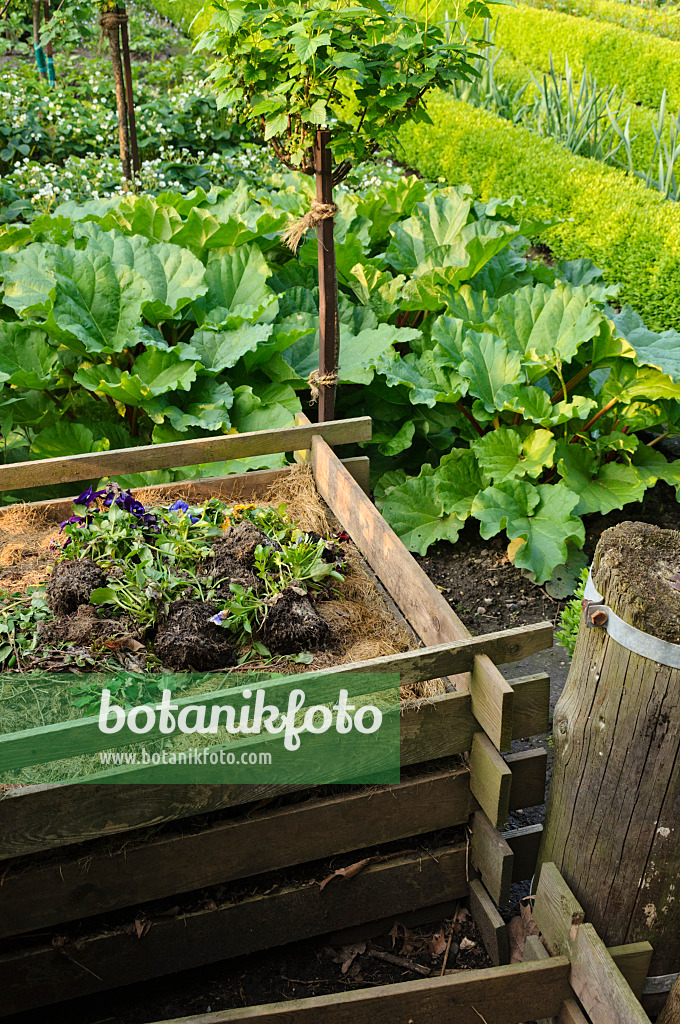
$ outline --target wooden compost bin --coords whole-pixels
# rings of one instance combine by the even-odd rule
[[[339,461],[329,445],[369,440],[371,420],[362,418],[280,429],[0,467],[0,490],[79,480],[279,452],[295,452],[310,463],[318,492],[350,537],[423,647],[404,653],[324,670],[330,683],[353,671],[399,671],[404,684],[443,677],[447,693],[406,703],[401,714],[401,765],[412,769],[399,786],[361,787],[323,798],[311,791],[304,798],[269,811],[255,805],[299,786],[147,785],[143,773],[135,785],[34,785],[0,794],[0,1017],[304,938],[359,926],[381,927],[396,916],[426,912],[432,920],[468,895],[491,957],[500,963],[508,959],[507,936],[495,905],[507,901],[510,883],[533,875],[540,836],[540,825],[501,834],[510,811],[544,801],[546,754],[542,749],[502,756],[514,740],[548,731],[549,678],[544,673],[508,682],[496,667],[551,646],[553,630],[548,622],[473,638],[368,499],[368,458]],[[352,880],[352,899],[340,887],[296,885],[174,916],[145,916],[145,903],[470,822],[470,840],[435,849],[433,857],[407,853],[370,864]],[[73,752],[73,722],[0,738],[0,765],[6,768],[52,760]],[[287,468],[182,483],[187,500],[250,498],[263,493]],[[531,967],[537,978],[557,979],[551,998],[566,992],[568,964],[554,961]],[[102,748],[95,722],[77,722],[82,753]],[[59,927],[85,919],[91,929],[74,940],[59,938]],[[70,500],[37,503],[57,521],[69,513]],[[128,928],[102,926],[101,919],[114,912],[127,918]],[[148,926],[140,940],[134,925],[141,913]],[[181,819],[207,818],[184,829]],[[158,485],[159,498],[178,487]],[[35,936],[51,928],[52,942]],[[229,808],[230,817],[209,815]]]

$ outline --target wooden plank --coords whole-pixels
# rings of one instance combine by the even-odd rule
[[[512,773],[512,778],[509,803],[509,810],[532,807],[544,803],[547,765],[547,752],[543,747],[506,755],[505,760]]]
[[[431,581],[380,515],[370,500],[360,492],[327,443],[319,436],[312,443],[312,463],[317,489],[346,530],[396,602],[407,620],[427,645],[460,639],[469,632]],[[509,748],[512,732],[512,714],[513,692],[495,666],[483,657],[476,662],[476,670],[473,680],[466,676],[456,677],[452,680],[459,688],[474,688],[477,707],[476,717],[493,742],[501,749]],[[546,625],[545,649],[553,644],[546,636],[550,627]]]
[[[528,935],[526,938],[522,962],[539,962],[551,959],[550,955],[539,937],[535,935]],[[535,1024],[552,1024],[553,1018],[537,1018]]]
[[[556,1020],[556,1024],[590,1024],[575,999],[571,998],[564,1001]]]
[[[547,862],[542,865],[534,905],[533,916],[551,951],[568,956],[572,965],[570,983],[592,1024],[647,1024],[647,1016],[592,925],[583,923],[585,913],[554,864]]]
[[[536,673],[531,675],[508,680],[514,692],[514,707],[512,739],[521,739],[550,732],[549,712],[550,698],[550,676],[546,673]]]
[[[494,965],[508,964],[510,960],[507,928],[504,921],[482,883],[479,879],[471,879],[470,884],[469,902],[471,914],[479,930],[486,950]]]
[[[649,1019],[592,925],[582,923],[576,927],[576,936],[568,942],[568,953],[571,963],[570,983],[592,1024],[648,1024]]]
[[[503,827],[507,821],[512,780],[512,772],[485,733],[476,732],[473,738],[469,761],[471,775],[470,782],[471,791],[494,827]]]
[[[473,815],[472,832],[470,843],[470,856],[472,864],[479,873],[487,891],[498,906],[503,907],[508,903],[512,878],[514,856],[510,847],[483,812],[479,811]]]
[[[512,882],[521,882],[532,878],[535,873],[538,855],[543,829],[542,823],[527,826],[503,832],[502,836],[510,847],[514,855]]]
[[[369,416],[350,419],[251,432],[92,453],[87,453],[42,460],[36,460],[0,466],[0,491],[12,491],[35,486],[38,478],[42,486],[73,481],[98,479],[102,477],[195,465],[310,448],[313,436],[318,435],[332,445],[371,440],[371,421]]]
[[[133,496],[142,491],[147,498],[151,494],[154,499],[160,502],[180,496],[191,503],[199,503],[213,497],[225,499],[249,499],[255,496],[263,496],[268,490],[290,474],[291,466],[277,469],[254,470],[222,476],[182,480],[130,489]],[[41,512],[48,521],[59,522],[71,514],[73,501],[76,495],[71,497],[19,503],[23,510],[36,510]],[[341,460],[344,467],[363,490],[369,492],[370,458],[361,456]],[[14,506],[2,506],[4,511]]]
[[[608,948],[608,952],[623,975],[636,997],[640,999],[643,993],[653,952],[651,943],[643,941]]]
[[[54,947],[31,945],[0,956],[1,1016],[129,984],[301,940],[372,920],[389,913],[393,916],[467,895],[468,887],[466,875],[467,850],[465,843],[433,850],[430,857],[418,851],[370,864],[349,880],[333,880],[322,889],[311,880],[295,885],[283,885],[274,891],[218,903],[189,913],[150,918],[151,928],[140,941],[134,928],[135,912],[131,911],[128,925],[91,935],[79,934],[77,944]]]
[[[493,667],[485,657],[481,656],[475,660],[470,683],[473,714],[496,747],[502,751],[510,749],[513,731],[514,690],[499,672],[493,671]],[[552,647],[552,627],[546,630],[545,641],[546,647]]]
[[[494,660],[502,662],[523,656],[522,651],[533,646],[534,637],[543,635],[543,626],[539,624],[465,639],[433,648],[424,648],[291,676],[258,684],[259,688],[265,690],[268,698],[283,708],[291,690],[301,687],[313,690],[314,701],[319,704],[336,698],[340,687],[346,688],[351,696],[370,693],[370,676],[398,672],[403,686],[465,670],[471,666],[478,651],[490,652]],[[125,725],[115,734],[102,736],[97,715],[8,734],[0,737],[0,771],[7,771],[139,742],[139,737]],[[243,687],[238,686],[172,700],[179,710],[187,706],[211,707],[240,702]],[[158,725],[143,735],[146,743],[161,735]],[[253,743],[261,744],[265,739],[259,736]],[[274,744],[279,740],[275,735],[268,741]],[[172,773],[166,773],[170,782]]]
[[[575,937],[578,926],[583,923],[585,916],[584,911],[553,862],[547,862],[542,865],[536,889],[536,897],[533,913],[534,918],[551,952],[557,956],[566,951],[570,943]]]
[[[441,1024],[448,1021],[463,1024],[520,1024],[539,1015],[554,1015],[570,990],[566,978],[568,963],[564,957],[539,964],[517,964],[455,973],[441,978],[424,979],[292,1001],[206,1013],[198,1016],[178,1018],[156,1024],[233,1024],[237,1022],[259,1024],[389,1024]]]
[[[139,842],[127,844],[122,855],[107,843],[81,850],[74,856],[36,864],[20,863],[4,872],[0,894],[0,937],[15,935],[192,890],[441,829],[466,822],[472,807],[467,768],[408,778],[399,785],[365,789],[323,799],[313,799],[275,810],[256,812],[190,832],[138,838]]]

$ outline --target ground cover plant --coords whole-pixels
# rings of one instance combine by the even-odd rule
[[[17,669],[87,667],[99,666],[116,657],[127,668],[142,672],[154,667],[177,671],[210,671],[284,655],[306,663],[329,636],[329,625],[318,613],[311,601],[332,595],[335,582],[342,582],[345,556],[341,542],[299,529],[287,514],[285,505],[226,504],[215,498],[194,507],[179,498],[173,504],[146,506],[115,484],[96,491],[92,486],[75,499],[73,514],[60,525],[62,551],[46,583],[24,593],[4,594],[0,607],[0,664]]]
[[[654,448],[653,434],[677,432],[680,379],[677,332],[653,333],[629,307],[617,312],[615,294],[587,260],[549,268],[526,259],[527,237],[548,228],[518,200],[474,202],[468,190],[438,187],[408,178],[338,196],[337,253],[340,290],[340,415],[366,413],[374,418],[373,459],[382,511],[409,547],[423,553],[436,538],[455,540],[468,517],[478,520],[483,537],[505,531],[515,563],[544,583],[583,543],[582,515],[624,507],[658,479],[679,483],[678,469]],[[246,188],[118,199],[62,206],[52,215],[4,228],[1,406],[6,462],[289,424],[311,391],[309,379],[318,364],[318,295],[315,242],[309,239],[295,258],[281,242],[281,230],[307,204],[305,176],[291,176],[285,189]],[[122,480],[126,485],[173,479],[172,470]],[[246,465],[195,466],[188,475],[213,475]],[[258,459],[257,465],[282,465],[283,456]]]

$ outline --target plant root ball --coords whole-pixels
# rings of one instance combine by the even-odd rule
[[[275,652],[285,654],[296,653],[321,646],[328,638],[330,631],[328,624],[316,611],[305,591],[298,587],[291,586],[269,599],[269,607],[262,628],[262,640],[269,649]]]
[[[251,588],[256,592],[262,581],[241,562],[222,549],[223,541],[219,541],[212,549],[212,554],[201,564],[201,573],[212,578],[213,585],[217,585],[215,591],[216,596],[223,600],[228,600],[233,596],[229,584],[236,583],[247,589]]]
[[[157,632],[153,647],[155,654],[165,668],[178,671],[209,671],[235,665],[234,651],[229,632],[225,629],[209,621],[219,610],[218,606],[208,602],[180,600],[170,605],[166,618]]]
[[[259,545],[280,550],[280,545],[248,520],[244,520],[235,527],[229,527],[225,532],[224,537],[213,546],[213,554],[222,556],[228,555],[246,567],[253,569],[255,549]]]
[[[90,559],[64,560],[56,564],[46,585],[46,600],[51,611],[56,615],[68,615],[75,612],[82,605],[88,605],[91,593],[96,589],[105,586],[107,579],[103,570]]]
[[[66,643],[86,647],[98,640],[113,640],[127,638],[139,640],[140,636],[139,629],[128,618],[114,619],[99,618],[95,607],[88,604],[82,604],[73,613],[46,624],[40,632],[45,644],[57,644]]]

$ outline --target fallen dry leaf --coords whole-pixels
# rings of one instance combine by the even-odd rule
[[[143,938],[151,928],[151,921],[145,919],[137,918],[134,923],[135,932],[138,939]]]
[[[442,931],[440,930],[433,935],[429,940],[428,947],[430,954],[434,956],[439,955],[445,952],[447,944],[447,941]]]
[[[471,920],[471,916],[467,908],[459,904],[453,917],[452,922],[453,931],[458,935],[462,930],[467,921]]]
[[[477,943],[467,937],[463,937],[460,942],[459,947],[460,951],[463,952],[472,949],[476,947]]]
[[[320,884],[320,890],[323,890],[328,883],[335,878],[350,879],[354,877],[374,859],[369,857],[343,868],[339,868],[325,878]]]
[[[539,930],[532,916],[529,902],[520,901],[520,914],[512,918],[508,923],[507,927],[510,950],[510,963],[517,963],[523,960],[525,946],[527,935],[539,935]]]
[[[333,962],[341,964],[341,973],[345,975],[353,964],[356,957],[362,954],[366,951],[366,942],[359,942],[340,948],[333,957]]]

